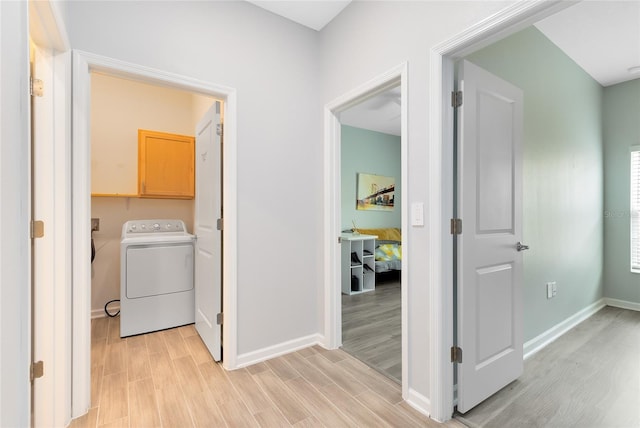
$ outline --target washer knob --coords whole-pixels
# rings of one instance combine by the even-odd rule
[[[160,225],[157,223],[156,222],[153,226],[154,231],[155,230],[159,230],[160,229]]]

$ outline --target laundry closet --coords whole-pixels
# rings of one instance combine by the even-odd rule
[[[171,219],[182,220],[189,232],[193,231],[194,208],[193,191],[193,177],[174,168],[157,171],[145,170],[145,160],[139,158],[139,132],[173,134],[177,137],[193,137],[197,122],[214,102],[213,98],[96,73],[91,74],[91,217],[100,223],[92,233],[95,257],[92,263],[91,306],[93,318],[106,316],[105,306],[109,301],[108,311],[113,314],[119,310],[120,288],[120,246],[123,224],[129,220],[152,219]],[[161,181],[166,181],[159,186],[168,190],[151,189],[145,179],[154,175]],[[179,153],[162,153],[156,154],[175,158]]]

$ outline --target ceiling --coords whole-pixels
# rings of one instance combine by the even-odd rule
[[[535,24],[539,30],[590,75],[604,87],[640,77],[640,69],[635,73],[628,72],[631,67],[640,67],[640,1],[630,1],[583,1],[559,12]]]
[[[284,17],[315,30],[319,31],[342,11],[352,0],[250,0],[245,0],[255,5],[271,12]]]
[[[584,0],[536,23],[536,27],[568,56],[604,87],[640,77],[640,0],[625,0],[621,1],[609,0],[598,1]],[[399,88],[395,88],[366,101],[342,113],[340,119],[344,124],[396,135],[400,135],[400,117]],[[253,4],[318,31],[331,21],[349,4],[351,0],[294,0],[290,1],[270,0],[248,0]],[[633,73],[634,67],[639,68]]]
[[[400,136],[401,124],[401,116],[400,101],[401,97],[400,86],[397,86],[364,101],[340,113],[339,119],[341,123],[347,125],[393,135]]]

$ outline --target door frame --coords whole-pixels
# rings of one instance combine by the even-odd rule
[[[72,331],[73,337],[72,364],[72,417],[77,417],[87,412],[90,406],[91,330],[91,300],[90,231],[91,206],[90,112],[91,72],[98,72],[116,77],[213,96],[225,102],[225,143],[223,147],[223,203],[225,214],[223,237],[223,308],[224,314],[223,335],[227,340],[223,349],[223,365],[226,370],[237,368],[237,304],[237,201],[235,192],[237,180],[237,97],[235,88],[229,87],[82,51],[73,50],[72,136],[72,223],[73,249],[72,260],[73,266]]]
[[[453,345],[453,270],[454,262],[452,237],[449,230],[449,221],[453,216],[454,175],[453,156],[454,125],[450,94],[454,89],[454,63],[465,56],[519,31],[546,17],[577,3],[578,1],[551,0],[544,2],[530,2],[518,1],[486,19],[473,25],[455,36],[431,48],[429,58],[431,66],[429,88],[430,97],[428,162],[429,174],[429,235],[440,238],[429,240],[430,290],[429,308],[430,330],[430,417],[438,421],[446,421],[452,417],[455,403],[453,369],[450,359],[450,349]]]
[[[44,94],[42,98],[33,98],[34,109],[30,111],[32,149],[29,154],[29,160],[40,160],[35,171],[30,169],[28,200],[30,208],[27,217],[45,221],[45,236],[33,242],[30,258],[33,290],[30,300],[35,313],[30,313],[29,341],[35,346],[30,353],[28,362],[33,358],[44,362],[45,376],[31,384],[33,401],[29,402],[31,423],[56,426],[69,424],[71,416],[71,300],[71,220],[69,216],[71,203],[70,149],[71,145],[70,120],[70,104],[71,60],[70,45],[58,5],[49,1],[29,1],[28,8],[29,36],[33,45],[33,57],[35,64],[44,66],[36,69],[34,77],[44,81]],[[40,115],[35,114],[36,102],[38,111]]]
[[[70,81],[70,53],[57,51],[50,47],[43,47],[33,44],[34,77],[44,82],[44,93],[42,97],[32,97],[31,121],[32,125],[32,149],[30,157],[35,167],[31,167],[30,217],[44,222],[45,232],[43,237],[32,240],[31,268],[32,278],[32,313],[31,319],[32,361],[43,360],[46,376],[32,381],[32,420],[35,424],[56,426],[69,424],[71,412],[71,379],[70,362],[72,338],[70,329],[71,319],[69,306],[71,299],[69,284],[71,268],[71,222],[68,215],[71,202],[69,190],[71,181],[69,152],[70,146],[70,136],[67,109],[68,96],[63,89]]]
[[[408,235],[407,231],[408,223],[408,151],[407,147],[408,135],[407,107],[408,101],[407,62],[405,62],[340,96],[324,106],[324,270],[327,274],[324,281],[324,346],[330,349],[335,349],[342,345],[341,283],[341,253],[338,239],[341,229],[341,174],[340,170],[341,134],[340,113],[383,91],[399,85],[401,89],[401,206],[402,213],[401,228],[404,256],[402,260],[401,299],[402,351],[402,382],[403,398],[408,394],[408,316],[407,312],[408,294],[408,265],[407,261]]]

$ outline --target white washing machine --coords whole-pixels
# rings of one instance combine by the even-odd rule
[[[194,236],[187,232],[184,222],[180,220],[158,220],[132,220],[125,223],[122,229],[121,252],[121,283],[120,336],[123,337],[170,328],[195,322],[194,279]]]

